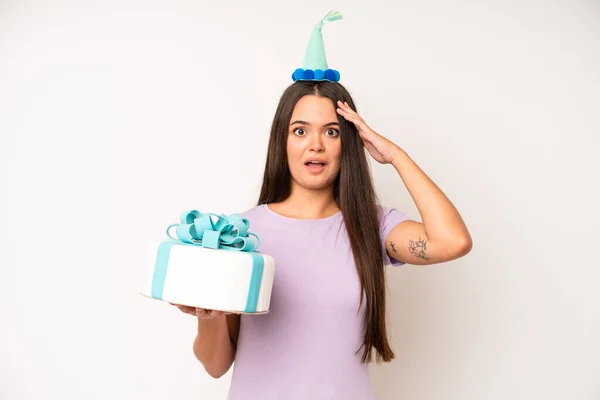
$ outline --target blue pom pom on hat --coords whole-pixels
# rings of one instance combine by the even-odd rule
[[[329,68],[326,59],[323,39],[322,34],[322,26],[329,22],[342,19],[341,13],[333,9],[314,27],[311,36],[304,60],[303,68],[297,68],[292,75],[292,81],[324,81],[324,80],[336,82],[340,81],[340,73],[336,70]]]

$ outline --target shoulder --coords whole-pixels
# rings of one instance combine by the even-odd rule
[[[261,215],[264,211],[264,205],[257,205],[239,213],[242,217],[249,219]]]
[[[394,207],[384,206],[380,204],[377,204],[376,206],[379,220],[381,221],[394,216],[406,216],[403,212]]]
[[[384,238],[388,235],[391,230],[400,223],[410,219],[406,214],[393,207],[387,207],[377,203],[378,220],[381,232]]]
[[[266,205],[263,204],[252,207],[244,211],[239,213],[242,217],[248,220],[250,224],[254,227],[260,226],[269,225],[273,223],[270,218],[270,214],[266,208]]]

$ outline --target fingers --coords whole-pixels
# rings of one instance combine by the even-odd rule
[[[230,312],[215,310],[197,308],[196,310],[196,314],[198,318],[205,319],[210,319],[217,318],[223,316],[237,314],[239,315],[239,313]]]
[[[352,111],[349,106],[345,103],[340,101],[337,101],[337,109],[338,113],[339,113],[345,117],[347,116],[350,117],[352,116]]]
[[[202,319],[208,319],[217,318],[224,315],[230,315],[235,314],[239,315],[241,313],[229,312],[200,308],[171,303],[168,303],[176,307],[181,311],[188,314],[195,316]]]
[[[195,309],[196,308],[183,305],[176,304],[170,303],[172,305],[176,307],[182,312],[193,315],[195,315]]]
[[[338,101],[337,100],[338,107],[347,112],[352,113],[355,111],[349,106],[350,105],[346,102]]]
[[[221,311],[206,309],[200,308],[196,308],[196,316],[199,318],[203,319],[207,319],[214,318],[220,316]]]
[[[345,102],[338,101],[337,103],[338,105],[337,112],[341,115],[347,120],[353,123],[358,126],[362,125],[363,121],[361,117]]]
[[[355,117],[359,117],[357,113],[351,108],[347,102],[345,102],[337,101],[338,109],[350,116]]]

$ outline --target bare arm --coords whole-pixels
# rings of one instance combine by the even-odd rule
[[[201,309],[194,309],[193,307],[177,306],[184,312],[198,316],[197,334],[193,346],[194,355],[202,364],[207,373],[214,378],[218,379],[228,372],[234,362],[240,326],[240,315]]]
[[[469,253],[472,247],[472,239],[458,211],[446,196],[436,185],[399,146],[372,130],[358,114],[345,102],[338,101],[336,111],[347,120],[354,123],[363,142],[364,146],[372,157],[381,164],[392,164],[415,202],[423,222],[407,221],[402,222],[392,229],[385,241],[388,255],[397,260],[412,264],[431,264],[444,262],[461,257]]]
[[[434,264],[452,260],[463,256],[470,252],[472,245],[472,240],[461,216],[453,204],[436,185],[416,164],[404,151],[398,149],[394,155],[392,163],[403,181],[416,204],[423,221],[422,223],[414,221],[406,221],[399,224],[392,230],[386,239],[386,248],[389,256],[407,263],[419,265]]]

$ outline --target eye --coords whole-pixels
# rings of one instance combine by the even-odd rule
[[[293,131],[294,134],[298,136],[302,136],[307,133],[306,132],[304,128],[295,128]]]
[[[336,129],[332,129],[334,128],[327,130],[326,135],[331,137],[335,137],[339,136],[339,131]]]

